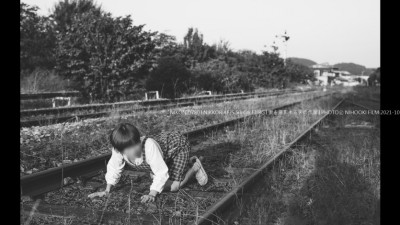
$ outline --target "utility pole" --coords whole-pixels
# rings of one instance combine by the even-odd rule
[[[286,29],[284,35],[278,35],[280,36],[276,35],[275,37],[277,38],[281,38],[283,39],[284,49],[285,47],[284,52],[284,64],[286,67],[287,51],[287,42],[290,38],[287,34],[287,33]]]

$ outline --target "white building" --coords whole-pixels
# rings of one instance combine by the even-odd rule
[[[335,68],[326,63],[322,64],[317,64],[312,66],[313,71],[314,69],[314,74],[315,78],[319,81],[317,81],[319,85],[324,86],[331,85],[332,82],[335,77],[336,76],[334,72],[336,70],[337,72],[338,68]]]
[[[339,68],[336,68],[326,63],[322,64],[313,65],[312,68],[314,71],[315,78],[319,81],[316,83],[322,86],[333,85],[353,86],[362,85],[367,85],[368,83],[368,76],[354,75],[347,71],[339,70]]]

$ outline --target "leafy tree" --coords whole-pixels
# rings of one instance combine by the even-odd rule
[[[225,59],[229,65],[236,68],[237,70],[246,74],[253,84],[255,86],[260,86],[259,84],[260,79],[260,75],[262,71],[262,64],[261,60],[262,56],[259,55],[254,52],[247,50],[242,50],[238,52],[232,52],[228,53]]]
[[[283,58],[282,60],[277,53],[264,52],[261,58],[262,60],[262,75],[259,81],[264,87],[281,88],[287,88],[290,83],[303,83],[307,80],[314,80],[313,71],[309,67],[295,63],[293,63],[289,58],[285,66]]]
[[[272,53],[265,51],[260,58],[261,62],[261,73],[258,80],[259,84],[264,87],[271,88],[279,88],[284,87],[287,82],[287,77],[285,71],[284,60],[278,56],[280,55],[276,53]]]
[[[183,93],[188,90],[188,82],[190,78],[191,74],[186,68],[184,64],[178,59],[170,56],[166,56],[158,59],[158,65],[150,74],[149,78],[146,83],[147,90],[155,91],[155,90],[159,91],[161,96],[167,98],[174,98],[178,97]]]
[[[38,6],[30,6],[21,2],[20,7],[20,66],[21,70],[28,70],[32,71],[36,68],[52,69],[55,65],[54,56],[54,50],[56,43],[55,34],[52,29],[52,21],[47,17],[37,15]]]
[[[154,41],[156,45],[155,51],[157,52],[159,57],[168,56],[178,53],[176,51],[178,47],[178,45],[176,42],[176,38],[173,36],[162,33],[159,33],[154,36]]]
[[[216,49],[217,54],[222,55],[226,54],[233,51],[231,50],[233,49],[231,49],[229,41],[221,39],[218,43],[219,44],[216,44],[214,48]]]
[[[183,46],[184,45],[179,44],[176,42],[176,38],[173,36],[162,33],[158,33],[154,38],[154,43],[155,41],[156,47],[154,53],[156,58],[166,57],[169,56],[173,57],[180,62],[186,65],[186,62],[187,64],[189,58],[187,53]]]
[[[153,65],[154,61],[154,56],[153,52],[156,45],[152,39],[156,33],[151,33],[142,30],[145,25],[133,26],[130,16],[124,17],[113,18],[109,13],[98,16],[90,11],[84,14],[72,22],[71,26],[67,28],[67,33],[58,35],[57,62],[57,69],[60,74],[67,78],[71,78],[85,97],[89,97],[93,100],[104,101],[112,101],[121,96],[143,88],[143,80],[149,72]]]
[[[203,34],[199,33],[197,29],[189,28],[187,33],[184,38],[183,46],[185,50],[185,54],[188,56],[186,61],[188,62],[187,67],[191,68],[195,67],[197,62],[204,62],[210,59],[216,58],[217,54],[216,46],[210,46],[204,43],[203,38]]]
[[[51,15],[55,22],[55,30],[62,33],[66,32],[76,18],[83,14],[87,12],[91,12],[94,16],[102,16],[102,11],[101,7],[96,4],[93,0],[64,0],[59,2],[54,5],[53,11]]]
[[[191,70],[192,76],[192,78],[190,84],[190,88],[191,88],[190,92],[194,93],[204,91],[221,92],[224,90],[223,85],[218,76],[214,72],[210,71],[206,71],[196,68],[195,68]]]
[[[236,66],[231,66],[225,61],[221,59],[213,59],[206,62],[199,63],[192,70],[194,74],[194,84],[202,90],[210,90],[215,92],[233,93],[240,92],[240,90],[249,91],[253,90],[253,86],[251,83],[249,78],[246,73],[238,70]]]
[[[315,80],[312,69],[304,65],[295,63],[290,59],[287,62],[286,66],[286,70],[290,80],[290,82],[297,83],[301,83],[307,80]]]
[[[216,59],[210,60],[206,62],[195,64],[197,65],[193,68],[191,70],[193,74],[193,78],[191,84],[197,88],[197,91],[203,91],[205,90],[215,92],[225,92],[226,90],[225,88],[228,82],[228,78],[227,78],[230,74],[230,70],[229,66],[223,61]]]

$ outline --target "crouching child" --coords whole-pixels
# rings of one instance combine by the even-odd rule
[[[163,132],[153,137],[142,136],[136,127],[128,123],[121,123],[110,134],[109,138],[112,146],[112,154],[107,166],[107,171],[105,177],[107,184],[105,191],[94,193],[88,196],[93,197],[97,196],[101,197],[109,194],[112,187],[117,184],[126,164],[138,171],[148,171],[153,180],[150,186],[148,194],[141,197],[141,203],[153,202],[156,196],[163,191],[177,191],[185,185],[194,175],[198,183],[202,186],[208,182],[208,177],[199,159],[195,155],[189,159],[190,146],[187,138],[178,132]],[[188,168],[189,160],[194,162],[192,167]]]

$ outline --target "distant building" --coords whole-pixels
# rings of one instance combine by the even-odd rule
[[[335,75],[335,77],[344,76],[350,76],[351,74],[351,73],[347,71],[343,71],[335,70],[333,72]]]
[[[324,86],[331,85],[332,82],[336,75],[335,75],[334,71],[338,71],[338,68],[336,68],[326,63],[322,64],[317,64],[310,67],[313,69],[315,78],[318,80],[319,84],[320,85]]]
[[[367,85],[368,83],[368,76],[352,75],[350,72],[346,71],[339,70],[339,68],[334,67],[326,63],[322,64],[317,64],[310,67],[314,70],[314,75],[317,80],[317,84],[322,86],[333,85],[353,86],[362,85]]]

